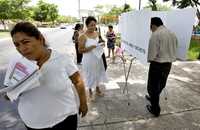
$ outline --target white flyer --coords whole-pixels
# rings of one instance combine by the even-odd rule
[[[15,58],[11,60],[7,69],[5,78],[4,83],[5,86],[11,87],[16,85],[20,82],[27,78],[29,76],[35,71],[38,70],[39,67],[33,62],[23,57],[18,57],[16,58]]]
[[[31,61],[23,57],[14,57],[10,62],[7,69],[6,74],[4,81],[4,87],[0,89],[0,94],[10,93],[10,97],[14,97],[16,98],[23,92],[31,89],[35,87],[39,86],[39,78],[40,74],[38,70],[39,70],[39,68],[34,61]]]
[[[103,48],[103,46],[99,45],[94,49],[92,51],[97,58],[100,59],[104,51]]]

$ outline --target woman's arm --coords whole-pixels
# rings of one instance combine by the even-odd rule
[[[91,47],[86,47],[85,44],[86,40],[86,36],[85,35],[81,35],[79,38],[79,48],[78,48],[80,53],[86,53],[90,51],[95,48],[97,47],[95,45],[89,46]]]
[[[74,85],[76,89],[79,96],[80,102],[79,115],[80,113],[83,118],[87,113],[88,109],[86,95],[85,88],[83,80],[82,80],[79,72],[75,72],[74,74],[69,77]]]

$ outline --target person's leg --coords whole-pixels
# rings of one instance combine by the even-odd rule
[[[108,58],[110,57],[110,43],[108,41],[107,43],[108,55],[105,57]]]
[[[80,64],[81,64],[82,60],[82,54],[78,52],[77,55],[77,63]]]
[[[81,53],[79,53],[79,58],[80,64],[82,62],[83,54]]]
[[[157,75],[159,73],[157,71],[159,70],[155,69],[158,67],[153,63],[150,63],[148,75],[147,90],[150,97],[153,97],[151,96],[155,95],[156,89],[157,88],[159,83],[158,81],[159,79]]]
[[[88,99],[89,103],[91,101],[95,101],[95,95],[93,93],[93,89],[91,88],[89,88],[89,92]]]
[[[78,47],[79,49],[79,45],[77,43],[77,63],[80,64],[81,64],[82,60],[83,54],[79,52]]]
[[[159,88],[160,86],[159,91],[159,95],[165,87],[166,85],[167,79],[171,69],[171,63],[163,63],[162,68],[161,79],[159,85],[160,83]]]
[[[113,63],[115,59],[114,50],[114,46],[112,49],[112,57]]]
[[[159,65],[158,64],[153,62],[153,63],[151,62],[150,64],[148,78],[147,90],[150,97],[150,101],[152,109],[154,115],[159,115],[160,113],[159,98],[159,90],[160,76],[160,72],[161,72],[159,68]]]
[[[108,48],[108,54],[107,58],[110,58],[110,48]]]
[[[148,71],[152,74],[149,74],[149,78],[150,80],[148,82],[148,92],[150,97],[145,97],[151,102],[151,106],[147,106],[147,108],[149,111],[150,112],[156,116],[159,116],[160,114],[160,109],[159,100],[160,94],[165,86],[166,86],[167,77],[168,77],[171,67],[171,63],[154,63],[150,65],[150,71]],[[154,78],[154,76],[160,77],[158,79]]]
[[[104,96],[104,93],[101,91],[99,86],[97,86],[96,89],[96,95],[99,96]]]
[[[76,42],[75,45],[76,54],[77,64],[79,64],[79,58],[78,54],[79,54],[78,50],[78,46]]]
[[[78,123],[77,118],[77,114],[69,116],[65,119],[65,120],[60,123],[56,125],[52,128],[50,129],[53,130],[69,130],[67,129],[72,130],[77,130],[77,125]]]
[[[92,97],[93,93],[91,88],[89,88],[89,97]]]

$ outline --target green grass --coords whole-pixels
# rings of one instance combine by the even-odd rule
[[[0,39],[5,38],[10,36],[9,31],[5,30],[0,30]]]
[[[200,52],[200,41],[196,40],[191,40],[189,49],[187,53],[188,60],[195,60],[199,58]]]

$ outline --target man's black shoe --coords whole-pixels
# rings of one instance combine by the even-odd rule
[[[151,101],[151,99],[149,95],[145,95],[145,97],[150,103]]]
[[[156,117],[158,117],[160,114],[160,110],[156,112],[157,111],[153,110],[151,105],[146,105],[147,110]]]

